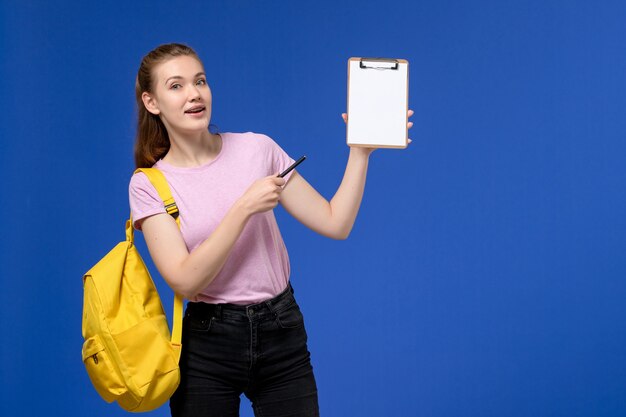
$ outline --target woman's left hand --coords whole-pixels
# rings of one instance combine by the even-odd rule
[[[372,152],[378,148],[372,147],[358,147],[358,149],[363,149],[368,155]],[[348,121],[348,117],[347,113],[342,113],[342,117],[345,123],[349,122]],[[413,116],[414,112],[413,110],[408,110],[407,114],[409,118]],[[409,129],[413,127],[413,122],[408,121],[407,126],[408,130]],[[412,141],[409,137],[408,141],[409,145]],[[353,147],[353,149],[357,149],[357,147]]]

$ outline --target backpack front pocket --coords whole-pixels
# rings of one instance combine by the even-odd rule
[[[82,357],[88,374],[95,388],[101,397],[107,402],[111,402],[127,391],[126,387],[123,383],[117,371],[113,366],[103,344],[97,334],[84,342],[82,350]]]
[[[160,318],[152,318],[144,321],[120,333],[112,335],[113,340],[123,360],[124,365],[137,389],[141,390],[149,384],[161,380],[163,375],[172,373],[171,377],[173,386],[171,395],[178,385],[178,364],[169,338],[166,322]],[[131,384],[131,390],[136,389]]]

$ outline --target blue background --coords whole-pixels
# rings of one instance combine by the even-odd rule
[[[133,169],[134,80],[141,57],[160,43],[176,41],[191,44],[203,58],[214,97],[213,121],[223,131],[255,131],[271,135],[292,157],[309,156],[298,171],[329,199],[342,178],[348,151],[341,113],[346,109],[346,66],[350,56],[387,56],[410,60],[410,107],[416,111],[408,150],[378,150],[372,155],[364,202],[350,239],[335,242],[314,234],[278,208],[277,215],[291,258],[293,283],[305,314],[323,416],[626,416],[626,237],[626,141],[626,3],[618,1],[372,1],[314,2],[284,1],[90,2],[5,0],[0,3],[0,141],[2,232],[1,266],[0,416],[123,416],[121,408],[103,403],[91,385],[81,362],[82,274],[123,237],[123,224],[128,213],[127,184]],[[170,314],[171,294],[160,278],[156,279]],[[168,416],[167,406],[150,415]],[[244,401],[242,416],[253,415]]]

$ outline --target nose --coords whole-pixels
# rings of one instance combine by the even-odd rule
[[[200,97],[200,92],[197,86],[196,87],[195,85],[190,88],[189,97],[189,101],[195,101],[199,99]]]

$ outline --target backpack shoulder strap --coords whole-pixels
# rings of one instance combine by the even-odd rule
[[[155,168],[138,168],[135,172],[143,172],[148,178],[157,191],[165,206],[166,211],[174,218],[180,229],[180,224],[179,211],[171,192],[170,188],[164,175],[161,171]],[[174,300],[173,327],[171,337],[171,342],[174,346],[179,360],[181,349],[183,306],[183,299],[181,295],[175,294]]]
[[[176,221],[178,226],[180,227],[179,215],[179,211],[170,189],[164,174],[159,170],[155,168],[138,168],[134,173],[143,172],[147,177],[155,188],[163,202],[166,210]]]

